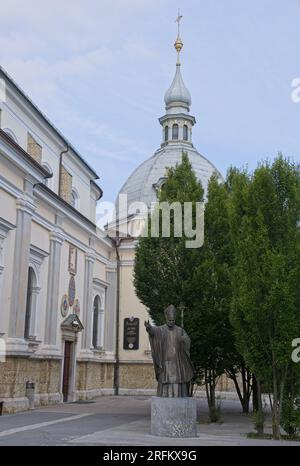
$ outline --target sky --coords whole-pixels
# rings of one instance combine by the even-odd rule
[[[231,165],[253,169],[260,161],[273,158],[279,152],[300,162],[300,102],[294,102],[291,97],[293,80],[300,77],[300,0],[63,0],[11,0],[7,2],[0,0],[0,64],[72,143],[100,176],[99,183],[104,192],[103,201],[114,201],[119,190],[133,170],[159,148],[162,136],[158,118],[164,114],[164,94],[170,85],[175,72],[176,54],[173,46],[177,33],[176,15],[179,7],[183,16],[181,34],[184,45],[182,56],[182,76],[192,96],[191,114],[198,120],[193,133],[193,142],[198,151],[210,160],[224,175]]]

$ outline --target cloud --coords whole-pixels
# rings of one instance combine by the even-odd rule
[[[169,0],[29,0],[1,1],[0,18],[0,63],[14,79],[101,175],[101,183],[106,197],[114,198],[119,186],[140,162],[151,155],[160,143],[160,128],[156,120],[163,112],[163,95],[173,78],[176,58],[173,44],[176,33],[175,19],[177,6]],[[290,98],[291,79],[299,75],[299,66],[296,58],[299,54],[299,21],[300,9],[297,3],[268,0],[256,0],[244,6],[235,0],[217,0],[200,4],[199,0],[179,1],[184,17],[182,28],[184,45],[183,56],[183,76],[194,100],[192,110],[199,122],[194,132],[194,144],[210,158],[215,154],[214,161],[218,167],[228,166],[237,159],[255,161],[263,152],[270,153],[277,144],[288,140],[287,151],[298,153],[297,126],[299,119],[299,106],[292,104]]]

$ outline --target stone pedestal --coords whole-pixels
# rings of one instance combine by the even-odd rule
[[[197,436],[197,401],[193,398],[174,398],[152,397],[151,402],[151,434],[156,436],[180,438],[188,438]]]

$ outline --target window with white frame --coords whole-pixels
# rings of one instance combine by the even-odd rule
[[[185,125],[183,127],[183,140],[188,141],[188,127],[189,126]]]
[[[167,126],[165,126],[164,132],[165,136],[164,138],[166,142],[169,140],[169,127]]]
[[[172,140],[178,140],[179,136],[179,128],[178,124],[173,124],[172,129]]]
[[[104,343],[104,311],[101,299],[99,295],[96,295],[94,299],[93,306],[93,326],[92,341],[92,345],[94,349],[103,349]]]
[[[35,310],[36,303],[35,301],[34,290],[36,286],[37,281],[36,276],[34,269],[30,266],[28,270],[27,291],[26,309],[25,314],[25,319],[24,338],[27,339],[34,336],[32,334],[33,326],[33,322]]]
[[[40,277],[44,260],[45,258],[49,256],[49,253],[31,244],[29,254],[29,263],[27,285],[27,297],[25,313],[24,336],[25,339],[36,340],[38,331],[38,318],[37,313],[39,309],[39,295],[41,290],[40,285]]]

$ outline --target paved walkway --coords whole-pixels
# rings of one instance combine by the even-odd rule
[[[127,446],[131,445],[162,446],[169,446],[238,445],[296,445],[300,446],[300,442],[282,442],[250,440],[246,438],[246,434],[253,430],[251,417],[241,414],[240,403],[227,400],[222,402],[222,422],[215,424],[209,424],[206,402],[205,400],[198,400],[198,411],[200,422],[198,428],[198,437],[191,439],[173,439],[150,436],[150,399],[146,397],[121,397],[101,397],[93,402],[85,403],[72,403],[40,408],[32,411],[0,417],[0,445],[100,445],[111,446],[118,445]]]

